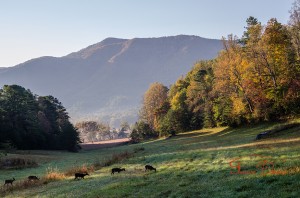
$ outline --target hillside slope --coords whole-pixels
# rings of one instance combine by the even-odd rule
[[[9,84],[18,84],[26,88],[39,95],[52,95],[58,98],[64,105],[70,113],[73,118],[96,115],[104,119],[114,122],[114,119],[132,119],[137,113],[137,108],[140,103],[143,94],[147,89],[150,83],[158,81],[163,83],[168,86],[173,83],[178,77],[187,73],[195,62],[202,59],[213,59],[222,48],[221,40],[206,39],[196,36],[179,35],[177,36],[154,38],[142,38],[126,39],[108,38],[98,43],[81,50],[62,57],[42,57],[31,60],[13,67],[0,70],[0,85]]]
[[[297,197],[300,193],[300,164],[299,159],[300,141],[299,126],[281,132],[275,136],[258,141],[254,140],[257,134],[275,127],[280,124],[265,124],[256,126],[233,129],[227,128],[206,129],[184,133],[172,138],[150,141],[139,144],[129,145],[106,149],[83,151],[79,153],[47,152],[44,156],[51,159],[37,168],[11,171],[0,171],[0,180],[14,177],[20,182],[29,174],[44,175],[47,167],[56,167],[63,172],[73,167],[104,162],[112,156],[119,156],[126,151],[134,154],[128,159],[124,159],[109,166],[101,168],[92,173],[83,180],[76,181],[73,177],[68,177],[60,181],[52,182],[45,185],[25,189],[6,194],[7,197],[31,197],[35,196],[52,197],[160,197],[258,197],[264,195],[271,197]],[[110,172],[112,167],[123,167],[127,171],[111,175]],[[157,168],[157,172],[145,172],[144,167],[148,163]],[[43,159],[39,151],[39,159]]]

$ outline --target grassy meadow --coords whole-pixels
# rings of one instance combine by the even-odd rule
[[[81,151],[77,153],[50,151],[21,151],[17,154],[9,154],[8,158],[14,156],[29,158],[38,162],[38,167],[12,170],[0,170],[0,181],[14,177],[16,180],[13,187],[1,186],[0,196],[7,197],[296,197],[300,197],[300,126],[279,132],[271,137],[260,140],[255,140],[256,134],[283,124],[271,123],[233,129],[229,128],[218,128],[187,132],[173,137],[149,141],[141,143],[102,149]],[[75,180],[72,171],[78,167],[91,167],[89,170],[90,176],[86,176],[84,180]],[[40,177],[41,181],[31,185],[20,185],[30,175],[36,175]],[[65,175],[52,180],[44,178],[49,170],[55,173],[60,172]],[[127,170],[111,176],[110,172],[112,167],[121,167]],[[157,172],[144,172],[145,164],[150,164],[157,168]],[[126,157],[121,156],[126,152]]]

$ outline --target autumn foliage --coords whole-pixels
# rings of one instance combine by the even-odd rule
[[[214,60],[202,61],[197,62],[189,73],[184,77],[179,78],[168,90],[164,85],[157,83],[153,84],[145,94],[142,108],[143,114],[141,120],[147,124],[161,136],[204,127],[227,126],[235,126],[248,123],[254,123],[264,121],[273,121],[287,118],[299,115],[300,109],[300,59],[299,55],[300,43],[300,35],[295,33],[296,30],[300,30],[300,8],[300,1],[291,9],[291,16],[289,25],[280,24],[275,18],[270,19],[266,25],[262,25],[255,17],[248,17],[245,33],[240,38],[236,36],[230,35],[226,38],[223,38],[224,48]],[[156,105],[149,105],[150,102]]]

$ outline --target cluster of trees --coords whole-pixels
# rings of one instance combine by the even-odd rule
[[[72,151],[77,151],[79,147],[78,145],[80,141],[77,130],[74,127],[70,122],[68,114],[66,110],[58,99],[51,96],[39,96],[35,95],[29,90],[17,85],[4,85],[2,89],[0,89],[0,145],[11,145],[18,149],[60,149]]]
[[[80,138],[83,142],[94,142],[98,141],[109,140],[128,137],[128,133],[126,132],[130,131],[130,127],[128,123],[126,122],[122,122],[119,130],[112,128],[107,124],[101,123],[102,122],[90,121],[82,121],[77,123],[76,123],[75,127],[78,129]]]
[[[140,114],[140,120],[135,126],[134,134],[132,134],[132,139],[141,139],[150,136],[162,136],[179,132],[207,127],[211,127],[228,125],[232,126],[263,121],[271,121],[292,116],[299,115],[300,107],[300,0],[296,0],[290,12],[291,16],[288,25],[281,24],[274,18],[270,19],[266,25],[262,25],[255,17],[248,17],[245,31],[241,38],[230,35],[223,39],[224,48],[215,59],[196,63],[190,72],[184,77],[179,78],[169,89],[161,83],[153,83],[144,95],[142,107]]]

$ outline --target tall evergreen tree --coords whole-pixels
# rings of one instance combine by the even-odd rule
[[[31,92],[31,91],[17,85],[10,85],[12,86],[5,85],[0,91],[0,101],[1,107],[2,121],[5,125],[1,132],[3,137],[4,137],[2,141],[10,140],[9,141],[18,148],[24,149],[37,148],[42,144],[44,140],[40,134],[38,133],[39,129],[39,124],[37,121],[37,113],[38,107],[36,103],[35,96]]]
[[[0,143],[9,142],[18,149],[66,149],[74,151],[79,142],[78,134],[76,130],[70,122],[66,110],[58,100],[52,96],[40,97],[33,95],[31,91],[24,88],[18,85],[4,85],[2,89],[0,89]]]

